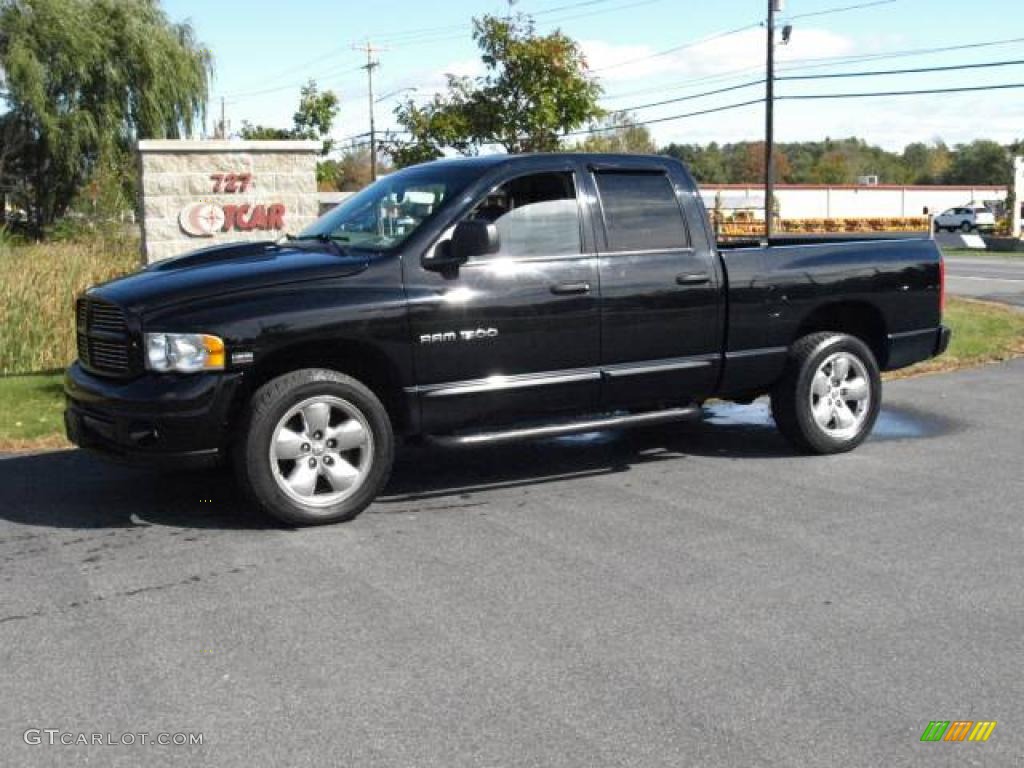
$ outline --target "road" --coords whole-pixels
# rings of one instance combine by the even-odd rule
[[[607,433],[490,450],[415,449],[403,454],[387,496],[350,524],[319,529],[287,530],[249,512],[219,474],[159,476],[100,464],[74,451],[0,460],[0,719],[0,765],[431,766],[906,766],[1023,765],[1024,537],[1021,514],[1024,420],[1013,417],[1024,360],[996,366],[887,384],[885,411],[874,437],[853,454],[824,458],[796,457],[770,426],[764,404],[715,409],[706,422],[634,433]],[[30,727],[76,734],[203,733],[202,746],[26,745],[23,734]],[[997,720],[989,743],[920,743],[929,720]]]
[[[1003,258],[993,257],[946,258],[947,290],[953,294],[1006,303],[1024,308],[1024,258],[1016,257]]]

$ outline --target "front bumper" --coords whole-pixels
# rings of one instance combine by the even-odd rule
[[[208,373],[185,375],[148,373],[132,380],[118,380],[99,377],[87,372],[76,362],[65,372],[64,387],[66,400],[65,425],[69,440],[83,448],[117,461],[160,466],[205,465],[218,461],[229,440],[229,426],[236,395],[242,379],[243,373]]]

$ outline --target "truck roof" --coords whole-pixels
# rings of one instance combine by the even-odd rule
[[[612,163],[619,161],[635,161],[642,158],[656,159],[660,162],[672,162],[673,158],[663,155],[651,155],[615,153],[558,152],[554,153],[500,154],[444,158],[433,161],[429,164],[440,164],[469,167],[491,167],[506,163],[535,158],[550,158],[555,157],[578,158],[594,162]]]

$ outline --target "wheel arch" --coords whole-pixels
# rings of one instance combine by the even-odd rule
[[[244,386],[240,388],[232,414],[232,422],[241,414],[252,395],[267,381],[289,372],[306,368],[319,368],[332,370],[353,377],[374,392],[385,407],[396,433],[408,432],[414,428],[414,415],[403,389],[403,378],[398,366],[378,346],[359,341],[342,339],[329,341],[299,342],[278,348],[259,358],[247,374]]]
[[[860,301],[838,301],[819,306],[801,321],[790,341],[790,347],[800,339],[810,334],[827,331],[847,334],[856,337],[868,345],[882,370],[886,366],[888,354],[887,324],[881,311],[871,303]]]

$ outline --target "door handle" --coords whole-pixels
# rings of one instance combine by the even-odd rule
[[[706,273],[683,273],[676,276],[675,281],[678,285],[684,286],[697,285],[701,285],[710,282],[710,276]]]
[[[586,282],[572,282],[570,283],[561,283],[555,284],[550,287],[551,293],[557,295],[561,295],[584,294],[590,292],[590,284]]]

